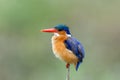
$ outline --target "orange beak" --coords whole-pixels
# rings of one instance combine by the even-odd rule
[[[55,28],[49,28],[51,29],[47,29],[39,30],[42,32],[47,32],[51,33],[58,32]]]

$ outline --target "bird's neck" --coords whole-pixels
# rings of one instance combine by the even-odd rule
[[[63,42],[69,37],[65,34],[61,35],[57,33],[54,33],[53,38],[52,36],[52,41],[55,42]]]

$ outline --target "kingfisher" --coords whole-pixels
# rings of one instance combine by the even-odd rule
[[[69,68],[71,63],[72,64],[75,66],[76,71],[77,71],[80,65],[83,61],[84,55],[85,57],[85,52],[83,47],[81,43],[75,38],[72,36],[68,26],[63,24],[59,24],[52,28],[40,30],[43,32],[53,33],[52,40],[51,38],[52,42],[51,40],[52,44],[52,48],[53,52],[57,58],[58,58],[66,63],[66,68]]]

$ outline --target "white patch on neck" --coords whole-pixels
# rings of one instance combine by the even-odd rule
[[[71,37],[71,35],[69,34],[66,35],[69,37]]]
[[[57,33],[54,33],[55,36],[61,36]]]
[[[54,33],[55,36],[61,36],[57,33]],[[66,35],[69,37],[71,37],[71,35],[69,34]]]

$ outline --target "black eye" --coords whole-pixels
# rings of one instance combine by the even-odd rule
[[[64,31],[62,29],[58,29],[58,31]]]

